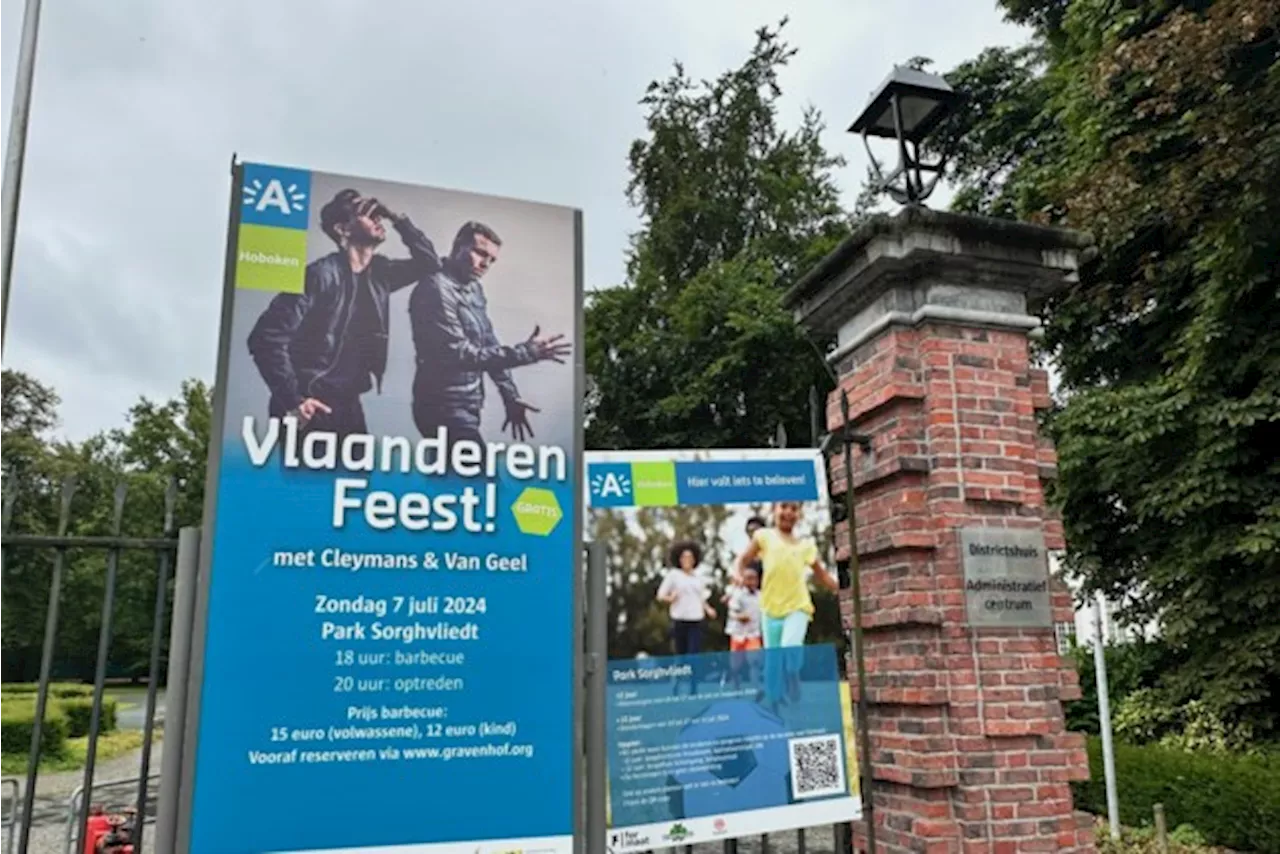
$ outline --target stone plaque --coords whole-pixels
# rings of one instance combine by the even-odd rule
[[[1046,546],[1042,530],[969,527],[959,529],[968,621],[971,626],[983,628],[1053,627]]]

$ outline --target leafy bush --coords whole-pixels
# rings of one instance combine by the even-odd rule
[[[1177,728],[1179,711],[1165,702],[1158,692],[1150,688],[1141,688],[1127,695],[1116,705],[1112,722],[1115,735],[1120,739],[1131,744],[1144,744],[1157,741]]]
[[[1158,706],[1166,704],[1158,701],[1161,697],[1150,690],[1158,684],[1161,673],[1172,664],[1174,653],[1160,639],[1150,640],[1137,639],[1131,642],[1107,644],[1104,648],[1111,705],[1117,716],[1131,694],[1142,691],[1148,702]],[[1094,655],[1092,647],[1073,644],[1071,652],[1079,676],[1082,698],[1064,705],[1068,727],[1072,731],[1097,735],[1099,731],[1098,709]],[[1146,739],[1128,739],[1132,741],[1145,741]]]
[[[1180,706],[1170,705],[1162,694],[1156,690],[1143,688],[1131,693],[1122,700],[1116,710],[1113,720],[1115,734],[1123,741],[1133,744],[1157,742],[1163,746],[1184,751],[1248,753],[1255,751],[1254,731],[1248,722],[1228,722],[1201,700],[1192,700]]]
[[[11,754],[25,754],[30,748],[35,716],[35,702],[17,697],[8,697],[0,705],[0,752]],[[43,755],[53,757],[65,754],[68,734],[68,719],[60,705],[55,702],[47,705],[41,736],[41,750]]]
[[[62,708],[66,715],[68,723],[68,733],[71,738],[87,736],[89,732],[94,699],[90,697],[72,697],[58,700],[57,704]],[[117,725],[117,699],[104,696],[102,706],[99,733],[113,732]]]
[[[1160,847],[1153,827],[1131,828],[1123,828],[1120,840],[1111,840],[1105,819],[1100,819],[1097,824],[1095,833],[1099,854],[1165,854]],[[1180,825],[1168,833],[1168,854],[1197,854],[1214,851],[1206,844],[1203,835],[1189,825]]]
[[[1273,756],[1245,756],[1226,753],[1189,752],[1158,745],[1134,745],[1119,743],[1115,747],[1116,772],[1122,824],[1134,826],[1150,825],[1154,803],[1163,803],[1170,826],[1189,825],[1195,828],[1208,843],[1240,850],[1280,854],[1280,760]],[[1104,815],[1106,801],[1100,739],[1088,739],[1091,780],[1073,785],[1077,807]]]

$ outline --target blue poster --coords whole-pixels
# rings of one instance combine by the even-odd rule
[[[742,837],[854,820],[861,816],[852,713],[844,672],[845,633],[839,615],[838,578],[829,563],[830,529],[822,460],[815,451],[590,452],[587,459],[588,535],[605,547],[610,600],[607,693],[609,848],[615,854]]]
[[[246,163],[233,221],[235,250],[225,370],[216,383],[223,411],[214,500],[205,531],[212,539],[188,848],[192,854],[400,850],[446,854],[515,850],[568,854],[572,849],[575,797],[575,683],[579,387],[577,212],[543,205]]]

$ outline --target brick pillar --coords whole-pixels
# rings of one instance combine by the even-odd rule
[[[836,432],[841,425],[840,392],[848,392],[854,431],[872,437],[871,452],[854,455],[858,553],[861,567],[868,697],[868,729],[871,742],[875,829],[880,852],[1094,851],[1091,822],[1074,812],[1069,782],[1089,777],[1083,737],[1066,731],[1061,702],[1081,696],[1072,665],[1058,654],[1054,628],[974,628],[967,617],[959,528],[1041,530],[1047,549],[1062,549],[1062,527],[1045,505],[1044,485],[1055,473],[1055,450],[1037,431],[1037,412],[1049,406],[1047,375],[1032,366],[1028,346],[1039,325],[1033,313],[1040,299],[1072,278],[1089,239],[1082,234],[915,208],[870,221],[813,270],[787,296],[800,321],[817,334],[837,338],[831,361],[841,385],[827,402],[827,427]],[[1049,589],[1053,621],[1072,621],[1071,594],[1055,580]],[[835,500],[848,488],[838,456],[831,470]],[[847,558],[848,527],[837,529],[837,544]],[[866,850],[866,823],[854,829],[859,848]]]

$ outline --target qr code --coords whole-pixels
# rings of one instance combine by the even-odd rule
[[[837,734],[793,739],[789,741],[790,769],[793,796],[796,800],[847,793],[847,786],[842,758],[841,737]]]

